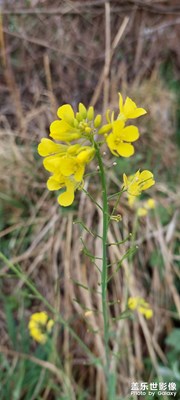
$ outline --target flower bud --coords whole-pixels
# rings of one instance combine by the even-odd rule
[[[87,112],[87,119],[90,121],[94,119],[94,107],[92,106],[90,106]]]
[[[79,112],[83,119],[85,119],[87,116],[87,110],[85,106],[81,103],[79,103]]]
[[[97,132],[100,134],[105,134],[111,131],[112,127],[112,124],[110,123],[108,124],[107,124],[101,127],[99,131]]]
[[[95,119],[94,122],[94,127],[97,128],[101,125],[102,119],[101,115],[99,114],[98,114]]]

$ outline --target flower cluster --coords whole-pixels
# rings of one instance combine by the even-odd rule
[[[30,320],[28,326],[31,337],[38,342],[42,344],[45,344],[48,338],[48,334],[51,333],[54,322],[51,318],[50,320],[46,312],[39,312],[31,315]]]
[[[147,215],[149,210],[155,209],[156,204],[154,199],[150,198],[148,200],[144,201],[141,202],[141,206],[139,207],[138,207],[137,211],[137,215],[140,217],[146,216]]]
[[[59,119],[52,122],[50,126],[50,137],[59,143],[44,137],[38,147],[38,152],[44,159],[43,163],[45,168],[52,174],[47,182],[47,188],[51,191],[63,189],[58,197],[59,204],[65,207],[73,203],[75,190],[83,188],[83,178],[87,164],[94,158],[96,152],[95,147],[95,142],[98,134],[104,137],[106,143],[113,155],[118,156],[129,157],[133,155],[134,151],[133,142],[137,140],[139,136],[139,132],[137,127],[133,125],[125,126],[126,121],[130,119],[134,119],[146,113],[143,108],[139,108],[128,96],[123,104],[122,96],[119,92],[119,112],[115,120],[113,111],[110,115],[110,110],[107,110],[106,115],[107,124],[102,125],[102,117],[99,113],[96,117],[92,105],[88,109],[80,102],[76,114],[70,104],[65,104],[58,109],[57,114]],[[146,170],[141,173],[138,171],[135,175],[135,182],[138,177],[139,183],[134,184],[124,175],[124,188],[129,191],[138,193],[142,190],[145,190],[153,184],[153,176],[149,171],[149,178]],[[148,178],[149,182],[145,182]]]
[[[149,304],[143,298],[139,297],[130,297],[128,300],[128,308],[132,310],[136,310],[141,313],[141,314],[145,316],[146,319],[148,319],[152,318],[153,314],[153,312]]]
[[[54,190],[65,189],[65,191],[58,196],[58,201],[60,205],[65,206],[71,205],[74,199],[74,193],[77,188],[81,188],[83,184],[83,178],[86,166],[93,158],[95,154],[95,150],[92,144],[93,133],[101,123],[101,116],[97,115],[94,119],[94,107],[89,107],[88,111],[81,102],[79,105],[79,111],[75,114],[71,106],[67,104],[63,105],[58,109],[57,114],[60,120],[55,120],[50,126],[50,137],[56,140],[66,142],[62,144],[56,143],[47,138],[43,138],[38,147],[38,153],[43,157],[45,157],[43,162],[45,169],[52,173],[52,176],[48,179],[47,184],[48,189],[53,191]],[[82,139],[81,143],[71,144],[71,141]],[[91,145],[84,145],[88,139]]]

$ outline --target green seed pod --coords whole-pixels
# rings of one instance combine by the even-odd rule
[[[90,106],[87,112],[87,119],[90,121],[94,119],[94,107],[92,106]]]
[[[79,112],[83,119],[85,119],[87,116],[87,110],[85,106],[81,103],[79,103]]]
[[[101,125],[102,119],[101,115],[99,114],[98,114],[95,119],[94,122],[94,127],[97,128]]]

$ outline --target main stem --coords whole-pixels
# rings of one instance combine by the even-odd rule
[[[108,315],[107,296],[107,238],[109,218],[108,209],[107,189],[105,172],[99,148],[97,143],[94,143],[95,148],[99,166],[99,172],[101,180],[102,189],[103,203],[102,211],[103,215],[103,224],[102,247],[102,270],[101,275],[102,297],[102,307],[104,326],[104,333],[105,353],[106,357],[105,372],[107,380],[107,387],[108,399],[111,400],[110,390],[111,392],[110,385],[111,387],[110,376],[110,360],[109,337],[109,319]]]

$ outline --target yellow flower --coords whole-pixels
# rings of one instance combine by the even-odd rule
[[[152,318],[153,314],[153,312],[148,302],[146,302],[143,298],[139,297],[130,297],[128,300],[128,308],[132,310],[136,310],[141,313],[141,314],[145,316],[146,319],[148,319]]]
[[[140,217],[146,216],[148,214],[148,210],[147,209],[143,207],[139,207],[137,211],[137,215]]]
[[[118,117],[119,121],[120,120],[126,121],[128,119],[134,119],[139,117],[147,113],[145,109],[141,108],[138,108],[136,104],[128,97],[126,99],[124,105],[123,103],[123,99],[121,93],[119,93],[119,105],[120,113]]]
[[[47,138],[43,138],[38,146],[38,152],[40,156],[45,157],[49,156],[53,154],[57,154],[62,156],[65,155],[68,149],[68,146],[66,145],[58,144]]]
[[[66,177],[64,176],[60,173],[56,173],[50,177],[47,182],[47,186],[50,191],[58,190],[65,187],[65,191],[58,196],[58,203],[62,206],[66,207],[71,205],[73,203],[74,199],[74,193],[76,189],[82,187],[82,182],[78,183],[77,183],[73,177]]]
[[[94,133],[94,129],[98,128],[101,124],[102,119],[101,115],[97,115],[94,120],[94,109],[91,105],[87,111],[86,107],[80,102],[78,107],[79,111],[75,114],[73,109],[70,104],[65,104],[58,109],[57,114],[60,120],[56,120],[51,123],[50,128],[50,135],[53,139],[68,142],[82,138],[90,138],[92,133]]]
[[[151,198],[149,198],[149,199],[143,202],[142,203],[142,207],[139,207],[137,211],[138,216],[141,216],[139,217],[147,215],[149,210],[152,209],[156,208],[155,207],[155,200]]]
[[[43,138],[40,143],[38,147],[38,151],[41,156],[45,157],[43,162],[45,169],[54,174],[47,180],[47,186],[50,191],[54,190],[58,190],[64,187],[65,191],[59,195],[58,200],[59,204],[65,207],[71,205],[74,200],[74,193],[76,189],[82,187],[82,183],[83,177],[85,170],[86,165],[92,160],[95,154],[95,150],[94,147],[88,146],[81,146],[81,144],[68,145],[64,145],[55,143],[49,139]]]
[[[130,195],[134,196],[138,196],[140,195],[142,191],[146,190],[155,184],[154,178],[152,173],[150,171],[146,170],[142,171],[143,172],[137,171],[134,176],[127,177],[126,174],[123,174],[124,187]]]
[[[112,133],[109,134],[106,139],[107,143],[108,146],[111,152],[116,156],[118,156],[129,157],[134,154],[134,147],[129,143],[136,141],[139,137],[139,133],[138,128],[132,125],[125,127],[124,126],[124,122],[119,120],[117,120],[112,123]]]
[[[29,331],[31,336],[38,342],[42,344],[45,344],[48,338],[48,334],[51,333],[54,322],[51,318],[50,320],[46,312],[38,312],[40,313],[35,313],[31,315],[30,320],[28,326]]]
[[[50,135],[53,139],[68,142],[78,139],[81,137],[81,133],[79,129],[78,128],[78,123],[76,123],[76,120],[74,112],[72,108],[69,104],[65,104],[59,108],[57,112],[57,114],[60,119],[61,120],[56,120],[51,123],[50,128]]]
[[[144,206],[147,210],[152,209],[154,209],[156,204],[154,199],[153,198],[149,198],[144,204]]]

